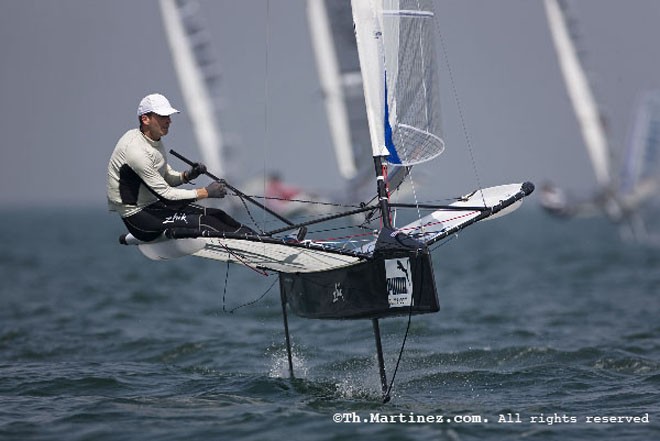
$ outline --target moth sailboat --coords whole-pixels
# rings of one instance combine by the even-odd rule
[[[604,213],[609,219],[626,227],[627,231],[638,240],[647,237],[639,212],[657,190],[660,162],[658,152],[660,139],[656,134],[660,116],[657,103],[657,94],[647,93],[640,104],[635,130],[620,171],[613,164],[611,148],[601,112],[576,47],[571,26],[572,22],[566,2],[555,0],[545,0],[545,11],[565,85],[577,119],[585,146],[594,172],[598,194],[592,199],[581,201],[569,201],[563,191],[552,184],[545,184],[541,192],[541,204],[548,212],[562,216],[587,216]]]
[[[267,231],[260,229],[258,234],[237,234],[171,229],[155,242],[141,243],[129,235],[122,236],[123,243],[136,245],[150,259],[167,259],[191,255],[249,266],[260,271],[278,273],[290,374],[293,370],[287,313],[288,309],[302,317],[317,319],[370,319],[373,325],[383,398],[388,401],[391,386],[388,382],[380,336],[379,319],[437,312],[439,307],[431,254],[434,245],[475,223],[513,211],[535,187],[529,182],[478,189],[445,205],[390,202],[387,176],[388,165],[408,167],[429,161],[441,154],[445,147],[440,126],[439,99],[439,73],[435,46],[438,30],[431,1],[352,1],[352,14],[359,57],[374,177],[375,202],[361,204],[359,208],[298,223],[279,217],[285,226]],[[395,214],[401,211],[429,213],[398,227]],[[340,221],[353,222],[359,213],[364,215],[364,222],[347,226],[344,234],[338,234],[336,226]],[[328,224],[332,225],[332,237],[328,237]],[[237,196],[246,196],[231,186]]]

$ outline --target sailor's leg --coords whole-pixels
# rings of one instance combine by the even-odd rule
[[[203,223],[211,225],[211,226],[216,225],[222,226],[222,231],[230,232],[240,234],[257,234],[255,231],[237,221],[224,211],[216,208],[204,208],[203,219],[202,218]]]
[[[166,228],[193,228],[202,231],[241,233],[255,234],[252,230],[242,225],[222,210],[214,208],[210,208],[191,204],[180,206],[173,205],[169,207],[175,213],[168,217],[173,222]]]
[[[169,227],[163,225],[166,218],[174,213],[168,210],[164,210],[164,206],[150,206],[145,208],[134,215],[122,219],[129,232],[139,240],[147,242],[154,240],[160,236],[164,230]]]

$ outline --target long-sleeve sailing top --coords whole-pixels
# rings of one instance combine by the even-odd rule
[[[131,129],[120,138],[111,156],[108,167],[107,186],[108,206],[110,210],[119,212],[121,217],[128,217],[138,212],[145,207],[161,199],[170,200],[193,200],[197,198],[197,192],[193,189],[181,189],[173,188],[184,183],[182,173],[174,170],[167,164],[165,149],[162,141],[154,141],[145,136],[139,129]]]

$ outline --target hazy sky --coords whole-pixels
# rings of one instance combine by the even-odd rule
[[[0,85],[2,152],[0,167],[0,204],[6,205],[104,205],[107,161],[118,138],[136,123],[136,107],[141,97],[156,90],[166,94],[183,113],[176,116],[165,144],[194,158],[198,157],[171,61],[157,0],[4,0],[0,2]],[[531,179],[538,183],[550,178],[579,193],[592,191],[594,180],[562,82],[540,0],[442,0],[437,2],[441,30],[476,167],[474,173],[449,80],[444,81],[443,113],[448,151],[418,176],[440,196],[473,189],[477,181],[486,186]],[[279,168],[287,180],[313,188],[326,188],[339,186],[308,35],[304,0],[211,0],[201,2],[222,65],[224,105],[221,125],[239,151],[239,163],[247,176]],[[596,92],[608,115],[614,151],[625,148],[637,97],[642,91],[660,87],[660,2],[653,0],[573,0],[571,4],[576,15],[588,65],[596,80]],[[183,168],[175,158],[171,165]]]

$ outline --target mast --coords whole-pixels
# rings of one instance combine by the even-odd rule
[[[355,32],[363,81],[367,116],[376,176],[377,193],[383,221],[386,228],[391,229],[388,195],[383,173],[383,169],[388,152],[385,146],[385,76],[384,51],[382,35],[382,5],[378,2],[370,2],[355,0],[351,2],[355,27]]]
[[[391,222],[389,199],[389,194],[385,176],[383,172],[386,168],[384,157],[380,156],[374,158],[374,162],[376,174],[377,193],[379,205],[382,217],[383,227],[389,230],[395,229],[394,228]]]

